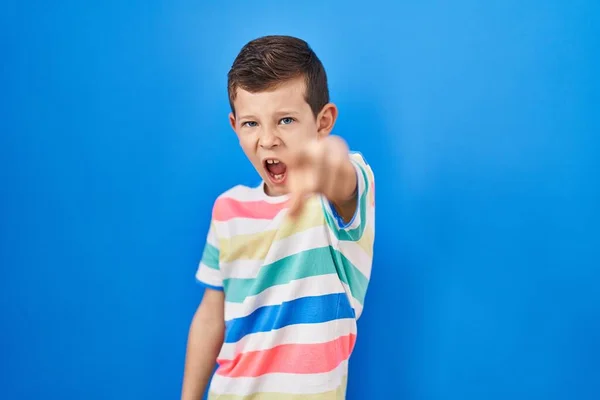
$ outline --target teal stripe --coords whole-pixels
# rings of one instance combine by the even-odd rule
[[[336,260],[336,265],[342,266],[338,271],[341,281],[345,283],[349,286],[352,297],[356,299],[363,306],[369,282],[369,279],[338,250],[334,250],[334,257]]]
[[[203,253],[202,258],[202,263],[210,268],[214,269],[219,270],[219,249],[212,245],[208,243],[206,243]]]
[[[246,297],[255,295],[274,285],[287,284],[294,280],[326,274],[337,273],[343,283],[348,284],[354,297],[362,304],[364,301],[368,280],[343,254],[329,246],[306,251],[286,257],[271,264],[262,267],[257,277],[248,279],[234,278],[225,279],[223,283],[226,295],[226,302],[242,303]]]
[[[356,228],[347,230],[339,228],[334,218],[327,210],[323,198],[321,201],[326,220],[328,225],[334,233],[338,240],[353,241],[357,241],[361,238],[366,226],[366,216],[368,199],[367,195],[370,189],[370,186],[367,173],[359,163],[355,162],[355,163],[359,168],[363,176],[364,182],[364,190],[359,199],[357,206],[359,208],[361,224]]]

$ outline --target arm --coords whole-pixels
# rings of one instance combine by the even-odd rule
[[[223,343],[225,326],[224,313],[225,296],[223,290],[223,284],[219,262],[219,242],[214,221],[212,219],[201,259],[196,274],[196,279],[205,289],[203,298],[192,320],[189,330],[181,400],[198,400],[202,399],[215,366],[218,354]]]
[[[370,279],[373,257],[373,251],[375,232],[375,178],[371,168],[360,153],[350,153],[350,159],[355,171],[356,183],[353,207],[344,209],[331,198],[322,199],[322,203],[336,259],[340,276],[343,282],[348,285],[352,296],[351,302],[358,318],[361,314]]]
[[[288,170],[288,186],[292,195],[289,213],[291,217],[297,216],[306,199],[306,194],[321,193],[321,201],[331,240],[336,265],[342,282],[350,288],[352,305],[357,319],[361,314],[370,278],[373,256],[375,228],[375,178],[372,170],[360,153],[349,153],[346,143],[339,137],[332,136],[311,142],[304,148],[294,153],[289,151],[284,153]]]
[[[192,320],[189,331],[181,400],[198,400],[202,398],[215,365],[217,357],[223,342],[224,330],[224,295],[222,291],[214,290],[207,288],[200,304]]]

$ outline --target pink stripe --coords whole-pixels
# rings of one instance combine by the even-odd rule
[[[355,334],[350,334],[325,343],[311,344],[293,344],[281,345],[267,350],[255,351],[239,354],[233,360],[218,360],[219,368],[216,373],[222,376],[233,377],[256,377],[270,373],[285,373],[308,374],[328,372],[334,369],[342,362],[349,358],[355,343]]]
[[[224,197],[218,199],[215,204],[213,211],[213,219],[216,221],[227,221],[234,218],[267,219],[272,219],[282,210],[288,206],[288,200],[280,203],[269,203],[265,201],[240,201],[230,198]]]

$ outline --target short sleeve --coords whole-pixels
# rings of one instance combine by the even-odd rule
[[[215,290],[223,290],[223,282],[220,269],[219,260],[219,253],[220,255],[218,240],[215,228],[214,222],[211,222],[201,259],[196,274],[196,278],[198,282],[205,286]]]
[[[357,178],[357,207],[353,217],[347,224],[337,212],[333,204],[327,201],[323,201],[327,222],[329,226],[339,240],[354,241],[358,241],[362,239],[366,229],[374,232],[375,224],[375,184],[373,171],[360,153],[351,153],[350,158],[356,172]]]

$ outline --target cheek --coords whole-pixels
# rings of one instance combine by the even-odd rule
[[[256,139],[252,136],[238,136],[239,140],[239,144],[247,158],[255,165],[257,159],[256,150],[257,144]]]
[[[288,130],[284,136],[286,146],[292,147],[303,144],[312,139],[317,138],[317,131],[316,126],[311,124],[306,124],[308,125],[297,126],[292,129]]]
[[[242,134],[238,134],[238,140],[240,145],[244,151],[245,152],[252,150],[256,147],[256,140],[255,135]]]

